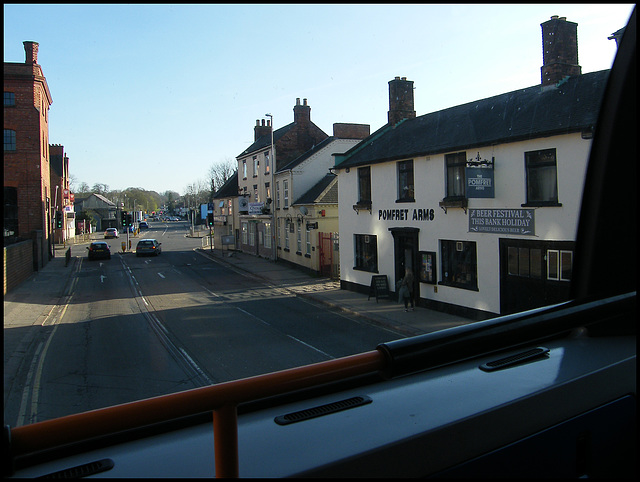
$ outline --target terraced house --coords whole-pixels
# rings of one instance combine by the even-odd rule
[[[397,77],[389,82],[389,122],[346,153],[335,157],[335,171],[338,175],[341,287],[362,292],[370,292],[374,275],[386,277],[391,292],[409,267],[415,274],[414,298],[423,306],[470,316],[478,319],[523,310],[567,299],[572,270],[577,222],[585,172],[593,131],[609,70],[582,74],[578,61],[577,24],[555,16],[542,24],[543,56],[540,84],[416,117],[413,107],[413,81]]]

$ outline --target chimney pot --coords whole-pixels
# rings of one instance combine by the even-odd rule
[[[416,114],[414,106],[413,81],[406,80],[406,77],[401,78],[397,75],[394,80],[389,81],[389,100],[388,123],[393,126],[404,119],[416,118]]]
[[[23,43],[26,55],[25,60],[25,64],[38,64],[38,53],[39,43],[32,41],[24,41]]]

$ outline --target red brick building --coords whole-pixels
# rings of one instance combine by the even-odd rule
[[[62,226],[58,227],[54,223],[55,244],[62,244],[65,240],[75,236],[75,214],[73,200],[72,202],[73,195],[70,191],[69,159],[64,150],[64,145],[49,145],[50,157],[50,181],[52,197],[52,209],[55,217],[55,212],[61,212]]]
[[[4,152],[5,244],[27,239],[34,239],[36,243],[34,267],[44,266],[51,256],[51,250],[54,207],[50,176],[49,133],[48,125],[49,109],[52,103],[52,98],[42,69],[38,62],[38,42],[24,41],[26,59],[24,63],[4,62]]]

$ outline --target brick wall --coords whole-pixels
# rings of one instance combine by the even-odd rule
[[[344,139],[364,139],[370,135],[370,125],[366,124],[340,123],[333,123],[333,136]]]
[[[5,294],[18,286],[23,282],[34,272],[33,249],[33,241],[29,240],[4,247],[3,259],[4,261],[4,294]]]
[[[12,152],[4,152],[4,185],[17,188],[18,220],[18,234],[23,237],[30,236],[31,232],[37,230],[45,233],[45,237],[48,241],[50,226],[47,208],[51,209],[50,171],[48,141],[48,113],[52,100],[47,84],[37,60],[37,43],[25,41],[26,63],[4,63],[4,92],[14,92],[15,105],[3,107],[3,120],[4,128],[14,130],[16,134],[16,150]]]

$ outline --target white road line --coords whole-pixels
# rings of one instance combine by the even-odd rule
[[[316,351],[317,352],[322,354],[330,359],[336,358],[327,353],[289,334],[283,333],[287,337]],[[267,326],[274,327],[270,323],[242,309],[243,308],[235,307],[240,311],[252,317]]]
[[[163,279],[165,279],[165,277],[162,273],[158,272],[158,274],[157,272],[158,276],[162,278]]]

